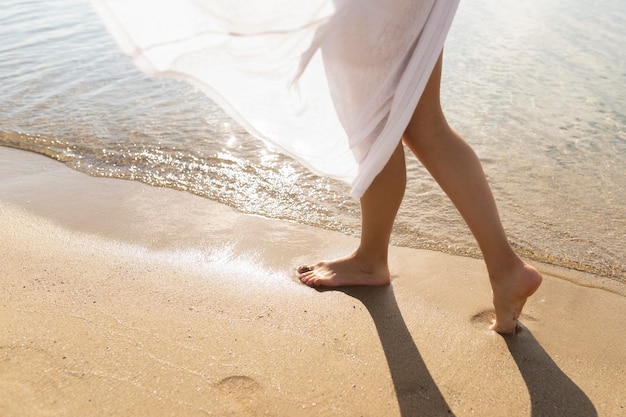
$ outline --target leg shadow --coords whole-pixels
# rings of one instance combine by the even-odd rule
[[[597,412],[593,404],[587,396],[558,366],[541,346],[527,328],[523,327],[517,334],[505,337],[508,348],[517,365],[529,391],[531,402],[531,417],[597,417]]]
[[[384,287],[349,287],[338,289],[346,294],[362,302],[370,314],[375,324],[391,374],[402,417],[426,416],[433,417],[454,415],[431,376],[419,352],[405,323],[397,304],[392,286]]]

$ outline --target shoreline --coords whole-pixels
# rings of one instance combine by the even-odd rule
[[[544,284],[528,302],[522,318],[523,332],[504,338],[486,329],[492,311],[487,275],[482,261],[423,250],[391,247],[392,284],[388,287],[315,291],[299,283],[292,269],[298,264],[339,255],[355,246],[355,238],[290,222],[240,214],[223,205],[183,192],[124,180],[89,177],[48,158],[28,152],[0,147],[0,251],[2,255],[0,295],[0,415],[73,415],[79,412],[94,415],[320,415],[325,416],[392,415],[411,416],[418,410],[426,415],[526,415],[617,416],[624,412],[626,393],[624,354],[626,347],[625,293],[581,286],[544,272]]]
[[[542,274],[546,274],[586,287],[604,290],[626,297],[626,285],[621,276],[613,275],[614,276],[601,275],[596,273],[526,257],[521,255],[527,262],[535,266]],[[37,156],[46,156],[45,160],[53,160],[53,165],[58,162],[55,158],[41,153],[35,150],[24,149],[7,145],[0,145],[0,149],[15,150],[23,155],[33,154]],[[94,176],[81,171],[77,171],[93,178],[116,179],[120,181],[134,181],[126,179],[113,177]],[[446,252],[442,251],[440,252],[452,256],[464,257],[472,259],[483,259],[479,257]],[[224,205],[207,198],[200,196],[208,204]],[[432,249],[406,246],[397,246],[411,249],[431,251]],[[188,191],[173,189],[180,192],[187,193]],[[40,211],[44,216],[50,214]],[[137,180],[138,183],[145,184],[144,182]],[[260,214],[259,218],[266,218]],[[239,213],[243,215],[252,215],[250,214]],[[150,188],[154,186],[147,184]],[[197,196],[189,191],[191,195]],[[335,231],[331,229],[324,229],[326,230]],[[239,212],[235,208],[234,212]],[[284,220],[290,222],[293,220]],[[267,218],[271,220],[277,219]]]

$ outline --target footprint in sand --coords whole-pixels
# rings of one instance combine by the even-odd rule
[[[493,322],[495,318],[495,311],[491,309],[492,310],[485,310],[473,315],[470,321],[474,326],[484,330],[488,328]],[[538,319],[528,314],[522,313],[519,319],[521,323],[522,322],[534,321],[538,321]]]
[[[215,388],[224,396],[230,398],[236,402],[248,402],[258,395],[262,385],[252,378],[242,375],[234,375],[224,378],[215,384]]]

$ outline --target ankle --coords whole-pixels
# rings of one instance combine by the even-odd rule
[[[382,266],[386,267],[388,262],[388,251],[386,248],[384,251],[376,250],[368,250],[360,247],[350,256],[356,261],[366,270],[376,270]]]
[[[516,271],[524,267],[525,263],[511,248],[511,250],[497,258],[497,260],[487,263],[486,262],[490,280],[493,282],[498,282],[510,276]]]

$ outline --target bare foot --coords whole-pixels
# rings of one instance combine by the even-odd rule
[[[539,287],[542,281],[542,277],[536,269],[520,260],[518,264],[512,270],[494,277],[490,277],[493,293],[493,301],[497,318],[489,328],[501,334],[514,334],[517,328],[517,322],[527,298],[531,296]]]
[[[343,286],[379,286],[388,285],[390,281],[390,273],[386,262],[379,263],[361,260],[355,253],[348,256],[330,261],[323,261],[311,266],[301,266],[297,268],[300,280],[307,285],[312,286],[338,287]]]

